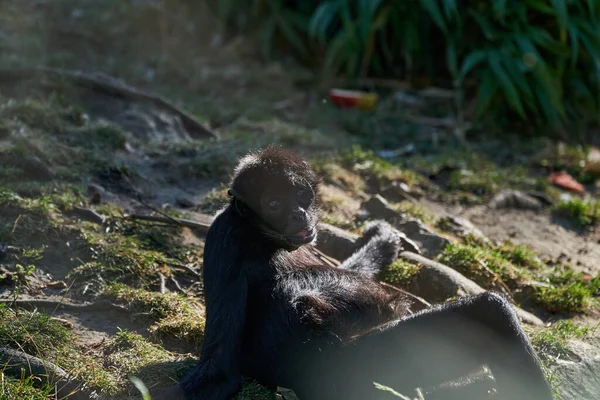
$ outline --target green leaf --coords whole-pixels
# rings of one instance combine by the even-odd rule
[[[495,40],[496,36],[495,30],[485,16],[478,12],[470,9],[468,13],[475,21],[483,33],[486,39],[491,41]]]
[[[536,27],[530,27],[526,32],[528,38],[533,42],[543,48],[561,57],[569,57],[569,52],[568,48],[557,41],[553,38],[549,32],[543,29]]]
[[[446,18],[450,19],[454,16],[459,16],[458,7],[456,0],[442,0],[444,11]]]
[[[519,91],[529,97],[530,99],[533,95],[526,78],[526,76],[521,69],[522,61],[520,58],[516,58],[508,56],[502,58],[502,63],[505,68],[505,70],[514,84],[518,87]]]
[[[493,0],[492,3],[492,9],[494,13],[498,18],[502,20],[506,16],[507,8],[507,0]]]
[[[420,3],[429,14],[432,19],[435,23],[444,33],[448,33],[448,28],[445,21],[439,6],[436,0],[421,0]]]
[[[570,62],[570,66],[573,70],[576,66],[579,54],[579,32],[578,28],[572,25],[568,31],[569,33],[570,45],[571,49]]]
[[[309,34],[321,41],[324,42],[327,35],[327,31],[338,14],[341,8],[344,7],[344,1],[328,1],[330,2],[325,2],[319,5],[313,14],[309,24]]]
[[[568,25],[569,20],[569,16],[567,7],[566,0],[550,0],[558,21],[561,29],[565,29]]]
[[[449,42],[447,48],[446,52],[447,64],[448,69],[452,75],[454,79],[458,79],[458,64],[456,48],[454,42]]]
[[[488,58],[489,66],[499,83],[507,99],[509,104],[521,117],[525,117],[523,106],[518,92],[516,89],[514,84],[506,72],[502,64],[502,55],[495,52],[490,53]]]
[[[466,76],[474,67],[487,59],[488,55],[487,51],[480,50],[476,50],[466,56],[462,64],[460,72],[460,79],[463,80]]]
[[[489,69],[486,69],[482,76],[481,83],[478,89],[477,99],[476,116],[480,117],[486,112],[490,105],[492,101],[497,95],[499,90],[499,86],[496,79],[493,74]]]

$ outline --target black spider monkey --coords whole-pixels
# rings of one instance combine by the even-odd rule
[[[378,398],[383,392],[375,390],[375,381],[405,393],[463,376],[482,365],[488,365],[496,381],[497,397],[504,399],[551,399],[552,395],[537,358],[512,308],[500,295],[488,293],[410,314],[405,299],[391,293],[374,278],[378,271],[394,261],[400,249],[398,233],[385,222],[370,222],[358,243],[355,253],[338,268],[325,265],[304,247],[315,240],[318,220],[318,179],[308,163],[300,157],[286,150],[270,147],[242,158],[235,169],[230,187],[231,202],[215,219],[207,234],[204,257],[204,278],[207,314],[205,337],[199,363],[180,384],[162,395],[164,399],[227,400],[240,390],[243,375],[270,387],[281,386],[293,389],[302,400],[328,399],[361,400]]]

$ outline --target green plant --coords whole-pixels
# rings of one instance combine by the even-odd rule
[[[573,219],[579,226],[585,226],[594,224],[600,216],[600,204],[595,200],[586,200],[578,198],[574,198],[566,201],[560,201],[558,205],[555,207],[554,211],[560,215]]]

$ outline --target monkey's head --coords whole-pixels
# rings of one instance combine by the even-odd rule
[[[264,235],[269,239],[285,248],[293,249],[309,243],[315,240],[317,231],[318,215],[318,178],[308,162],[294,153],[283,149],[272,147],[268,147],[260,151],[246,155],[239,162],[235,169],[228,194],[233,198],[232,202],[240,202],[251,210],[255,221]]]

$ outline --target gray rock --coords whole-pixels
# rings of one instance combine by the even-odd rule
[[[408,289],[412,293],[432,303],[440,302],[455,296],[461,297],[477,295],[485,292],[485,289],[453,269],[447,266],[416,254],[408,252],[401,252],[400,258],[422,266]],[[536,316],[515,306],[515,310],[522,321],[531,325],[544,326],[543,322]]]
[[[388,186],[381,191],[381,195],[386,199],[397,202],[406,201],[416,202],[416,199],[422,197],[422,194],[418,192],[411,189],[406,183],[394,181]]]
[[[505,208],[524,209],[537,210],[543,208],[543,203],[537,198],[516,190],[504,190],[499,193],[490,201],[489,206],[492,208],[500,209]]]
[[[372,219],[382,219],[392,224],[396,221],[406,219],[405,215],[399,212],[392,207],[385,198],[378,194],[376,194],[366,201],[361,204],[361,208],[367,211]]]
[[[444,249],[450,242],[449,240],[437,234],[429,228],[424,225],[422,221],[412,218],[407,218],[401,222],[395,223],[394,226],[409,237],[412,240],[417,243],[421,249],[423,255],[429,258],[433,258],[442,252]]]
[[[354,245],[359,236],[328,224],[320,223],[318,229],[319,229],[316,247],[325,254],[338,260],[342,261],[349,257],[353,253],[355,245]]]
[[[319,230],[316,247],[325,254],[338,260],[342,261],[351,256],[356,249],[356,242],[360,236],[328,224],[322,223],[319,226]],[[397,232],[400,236],[403,250],[413,252],[417,254],[421,253],[419,246],[401,232]]]
[[[438,223],[446,230],[460,237],[472,235],[486,242],[489,242],[489,239],[477,228],[468,220],[464,218],[456,216],[447,216],[439,220],[441,221]]]
[[[564,400],[595,400],[600,399],[600,337],[595,337],[590,339],[580,340],[573,340],[569,342],[568,346],[575,356],[573,360],[557,360],[556,365],[552,371],[557,380],[560,392],[559,399]]]

